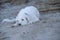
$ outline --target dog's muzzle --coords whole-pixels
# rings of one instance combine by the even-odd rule
[[[21,26],[20,22],[18,25]]]

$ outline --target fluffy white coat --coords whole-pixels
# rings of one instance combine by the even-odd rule
[[[24,25],[29,24],[34,22],[39,21],[40,15],[40,14],[36,7],[32,6],[29,6],[25,8],[20,10],[18,14],[14,20],[15,21],[17,22],[13,25],[19,25],[17,24]],[[9,20],[7,21],[11,21],[13,20]],[[5,19],[5,21],[6,21],[6,20]]]

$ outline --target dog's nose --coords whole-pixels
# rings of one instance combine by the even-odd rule
[[[18,25],[21,26],[20,22]]]

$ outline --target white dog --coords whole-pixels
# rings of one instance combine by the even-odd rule
[[[11,22],[11,21],[15,21],[17,22],[13,25],[24,25],[36,22],[37,21],[39,21],[40,15],[40,14],[36,7],[32,6],[29,6],[25,8],[20,10],[20,11],[14,20],[7,20]],[[6,19],[5,20],[6,22]],[[4,21],[4,20],[3,19],[3,21]]]

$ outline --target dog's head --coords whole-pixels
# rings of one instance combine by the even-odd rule
[[[19,26],[28,24],[29,22],[28,18],[26,17],[22,17],[24,18],[17,19],[15,25],[19,25]]]

